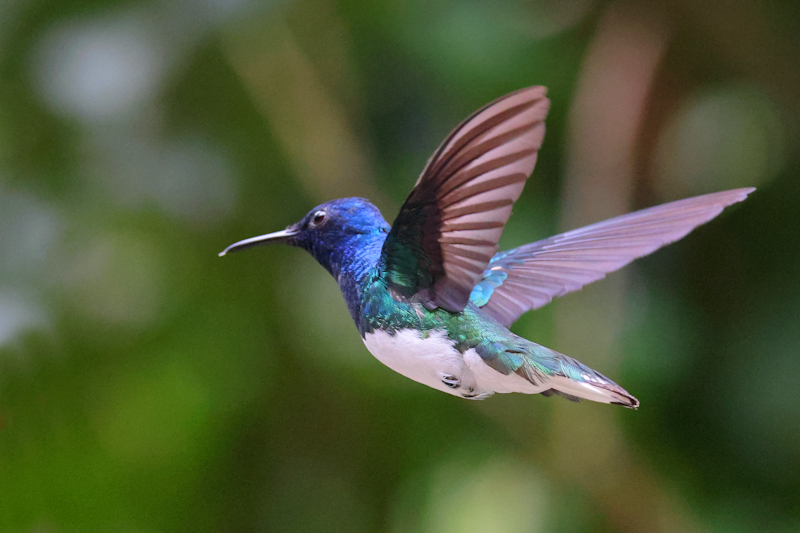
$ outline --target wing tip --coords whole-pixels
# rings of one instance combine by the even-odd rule
[[[495,105],[512,98],[525,96],[523,101],[531,102],[538,108],[540,117],[538,121],[543,123],[549,111],[550,105],[550,101],[547,96],[548,90],[546,86],[536,85],[522,88],[506,94],[487,104],[475,113],[475,115],[490,108]]]
[[[707,194],[699,197],[714,197],[719,199],[718,204],[724,207],[726,207],[732,204],[744,201],[748,196],[757,189],[754,187],[744,187],[746,188],[741,188],[722,191]],[[691,201],[691,198],[687,199]]]
[[[735,189],[727,191],[734,194],[734,199],[731,203],[740,202],[747,198],[750,194],[757,190],[755,187],[747,187],[743,188]]]

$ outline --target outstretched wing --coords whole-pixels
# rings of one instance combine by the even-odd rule
[[[462,122],[445,140],[432,156],[399,213],[383,246],[382,257],[386,281],[392,290],[401,295],[421,302],[430,307],[437,306],[456,312],[461,311],[469,301],[470,293],[497,249],[497,244],[512,208],[534,167],[545,132],[544,121],[550,105],[544,87],[530,87],[507,95],[487,105]]]
[[[508,328],[521,314],[549,303],[552,299],[576,290],[631,262],[685,236],[696,227],[716,217],[726,206],[744,200],[754,188],[743,188],[694,197],[634,212],[591,225],[495,255],[472,292],[470,300]]]

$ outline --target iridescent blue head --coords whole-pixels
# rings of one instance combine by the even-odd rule
[[[320,264],[336,277],[341,268],[351,264],[353,258],[363,256],[360,252],[380,246],[391,228],[379,210],[366,199],[353,197],[338,199],[321,204],[310,211],[298,222],[289,226],[284,230],[247,239],[234,243],[218,255],[222,256],[231,252],[262,245],[281,243],[303,248],[310,252]]]

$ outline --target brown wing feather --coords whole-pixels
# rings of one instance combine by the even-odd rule
[[[497,249],[497,243],[513,206],[534,166],[544,135],[544,121],[550,105],[544,87],[531,87],[507,95],[480,109],[458,126],[435,151],[401,210],[383,248],[384,265],[388,282],[395,291],[405,296],[454,311],[461,311],[468,302],[470,293]]]

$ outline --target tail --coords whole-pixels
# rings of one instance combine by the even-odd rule
[[[639,405],[639,401],[616,383],[603,375],[574,359],[539,345],[532,343],[533,347],[529,349],[525,364],[518,369],[518,373],[536,385],[540,385],[546,388],[540,393],[546,396],[559,395],[576,402],[584,399],[602,403],[621,405],[628,408],[637,409]]]

